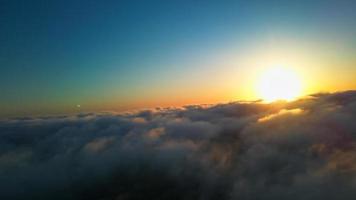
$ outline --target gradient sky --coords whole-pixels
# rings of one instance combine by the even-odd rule
[[[28,1],[5,0],[0,3],[0,116],[19,116],[37,114],[54,114],[72,112],[111,110],[125,110],[157,106],[173,106],[186,104],[223,102],[229,101],[258,99],[253,89],[257,78],[264,69],[276,65],[292,68],[303,78],[303,94],[350,89],[356,89],[356,2],[335,0],[303,1],[155,1],[98,1],[88,0]]]

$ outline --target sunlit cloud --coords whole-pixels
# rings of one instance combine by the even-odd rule
[[[283,109],[276,113],[271,114],[258,119],[258,122],[262,122],[270,120],[277,117],[283,117],[285,115],[294,115],[299,114],[303,112],[303,110],[298,108],[294,108],[296,109]]]

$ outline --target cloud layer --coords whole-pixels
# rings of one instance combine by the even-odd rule
[[[91,113],[72,116],[13,119],[0,121],[0,199],[233,199],[246,200],[269,199],[314,199],[353,199],[356,195],[356,91],[349,91],[331,94],[318,94],[290,103],[282,102],[263,104],[259,102],[222,104],[211,106],[190,106],[183,108],[159,109],[121,115]]]

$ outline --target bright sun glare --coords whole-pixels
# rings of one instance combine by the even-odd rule
[[[272,68],[262,74],[258,83],[257,88],[258,95],[265,101],[270,102],[277,100],[292,100],[297,97],[301,94],[301,82],[299,78],[295,72],[286,68]]]

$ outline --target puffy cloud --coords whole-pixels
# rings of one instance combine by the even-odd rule
[[[189,106],[181,108],[157,109],[125,114],[105,113],[89,113],[72,116],[9,119],[0,122],[0,199],[243,199],[353,199],[356,193],[356,91],[347,91],[338,93],[318,94],[292,102],[281,102],[266,104],[259,102],[221,104],[209,106]]]

